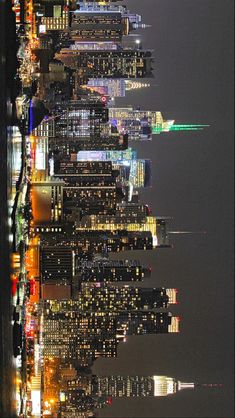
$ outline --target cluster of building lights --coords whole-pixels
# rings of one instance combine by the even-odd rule
[[[40,282],[40,328],[41,350],[35,346],[35,377],[32,384],[32,411],[35,416],[53,416],[58,413],[63,417],[88,418],[96,410],[112,403],[112,397],[169,396],[183,389],[194,388],[194,383],[186,384],[165,376],[93,376],[90,368],[98,357],[116,357],[119,342],[127,342],[130,335],[142,336],[148,334],[179,333],[181,319],[168,311],[169,306],[178,304],[177,289],[153,288],[139,288],[133,285],[147,278],[152,273],[137,260],[114,260],[110,253],[163,248],[171,248],[168,227],[170,219],[153,216],[148,205],[140,203],[140,189],[151,186],[151,160],[137,158],[137,152],[130,146],[139,141],[151,141],[156,134],[186,130],[202,130],[206,125],[176,125],[174,120],[165,120],[160,112],[115,106],[115,101],[131,90],[150,87],[150,83],[143,80],[153,77],[152,51],[143,49],[141,39],[127,36],[145,27],[139,15],[131,13],[124,5],[117,5],[115,0],[97,1],[39,1],[30,7],[31,40],[30,47],[35,55],[39,70],[39,93],[50,106],[50,113],[36,129],[33,125],[33,108],[31,100],[29,110],[30,122],[32,167],[31,198],[34,219],[31,223],[30,238],[34,253],[29,253],[29,265],[32,274],[36,258],[39,263],[36,273]],[[26,326],[28,339],[35,330],[29,316]]]

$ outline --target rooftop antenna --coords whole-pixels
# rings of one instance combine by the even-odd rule
[[[202,387],[215,389],[213,388],[220,388],[224,387],[224,384],[218,383],[220,384],[216,383],[207,383],[205,384],[196,384],[197,387]]]
[[[166,128],[162,126],[153,126],[152,131],[154,135],[155,132],[155,134],[163,132],[169,132],[188,131],[199,131],[203,130],[208,127],[210,127],[210,125],[194,124],[171,124]]]
[[[208,232],[206,231],[168,231],[168,234],[177,235],[207,235]]]

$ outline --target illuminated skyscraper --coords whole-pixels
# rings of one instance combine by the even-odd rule
[[[149,83],[145,83],[145,82],[129,80],[125,80],[125,87],[126,91],[130,91],[144,88],[148,88],[152,85]]]
[[[73,12],[71,18],[70,36],[74,40],[78,40],[79,42],[88,41],[102,42],[104,41],[121,43],[123,36],[128,35],[134,30],[148,26],[141,23],[141,16],[130,12],[125,7],[121,6],[108,7],[101,4],[94,6],[83,6]]]
[[[69,25],[69,12],[67,8],[67,10],[59,4],[45,4],[44,9],[44,16],[42,16],[40,20],[40,24],[38,26],[40,35],[41,34],[53,31],[63,31],[68,29]]]
[[[129,161],[127,160],[117,161],[113,161],[113,167],[120,172],[117,180],[121,182],[122,185],[129,185],[134,188],[138,188],[149,187],[151,184],[151,161],[144,159],[138,159]]]
[[[72,13],[72,20],[71,24],[70,35],[73,40],[86,41],[108,41],[112,41],[121,42],[123,35],[129,35],[130,27],[128,18],[122,16],[122,12],[108,10],[104,11],[100,10],[91,11],[93,10],[77,10]]]
[[[112,398],[160,397],[165,397],[174,395],[184,389],[194,389],[196,385],[193,383],[184,383],[173,378],[165,376],[159,376],[155,375],[151,376],[124,376],[116,375],[106,376],[84,375],[79,377],[76,379],[70,380],[66,391],[61,391],[61,399],[62,401],[60,405],[61,411],[69,412],[74,411],[78,412],[84,410],[91,412],[98,408],[99,409],[112,404]]]
[[[83,94],[85,95],[79,97],[79,100],[68,100],[55,104],[52,116],[46,120],[44,119],[37,129],[34,130],[35,135],[49,137],[51,140],[56,137],[58,138],[71,139],[78,137],[85,138],[98,138],[101,136],[101,132],[107,134],[112,131],[107,124],[108,120],[108,110],[105,102],[103,102],[99,96],[93,94],[91,95]]]
[[[77,232],[82,231],[101,231],[106,232],[108,231],[118,233],[119,231],[134,232],[146,232],[151,234],[153,241],[153,247],[164,246],[169,246],[169,241],[167,229],[167,220],[163,218],[157,218],[153,216],[146,216],[141,219],[138,215],[133,213],[127,214],[128,205],[120,205],[116,213],[116,215],[103,217],[104,216],[86,216],[82,219],[80,223],[77,223],[76,228]],[[132,206],[132,210],[134,210],[134,206]]]
[[[55,175],[64,181],[63,194],[63,208],[65,217],[74,211],[78,212],[80,209],[80,216],[91,214],[115,214],[117,202],[121,200],[122,192],[117,187],[116,180],[119,173],[113,169],[112,162],[108,161],[74,161],[64,160],[55,165]],[[74,220],[79,220],[79,216],[77,212],[77,219],[75,214]]]
[[[88,81],[87,86],[82,86],[88,88],[92,91],[95,91],[103,95],[106,95],[112,98],[125,97],[126,92],[138,89],[149,88],[151,84],[138,81],[134,81],[121,79],[112,79],[98,78],[94,79],[90,78]]]
[[[113,282],[128,282],[130,281],[137,282],[141,281],[145,278],[149,277],[151,273],[151,269],[141,265],[140,261],[136,260],[115,260],[104,258],[99,260],[93,261],[88,261],[78,260],[77,265],[77,273],[81,281],[85,283],[92,282],[104,283]]]
[[[125,150],[115,151],[80,151],[77,155],[77,161],[116,161],[118,162],[136,160],[137,158],[137,151],[129,147],[129,148]]]
[[[68,156],[69,155],[78,153],[81,150],[124,150],[128,148],[128,135],[123,135],[119,133],[114,132],[107,135],[102,135],[99,137],[91,137],[90,135],[86,137],[76,136],[68,138],[62,137],[55,137],[49,139],[49,147],[50,151],[55,152],[59,152]]]
[[[128,132],[130,136],[130,140],[151,140],[152,138],[153,131],[157,126],[160,132],[169,132],[170,128],[175,122],[170,120],[166,121],[163,118],[161,112],[151,111],[143,111],[135,109],[130,107],[128,108],[109,108],[109,114],[110,122],[114,127],[115,125],[120,132]]]
[[[72,248],[76,255],[84,258],[89,261],[93,258],[94,254],[107,253],[114,252],[114,253],[137,250],[151,250],[154,248],[153,243],[153,238],[151,232],[130,232],[122,231],[116,232],[108,231],[104,232],[96,231],[80,231],[77,233],[74,231],[52,232],[56,229],[51,227],[50,234],[45,230],[49,228],[43,228],[42,232],[37,227],[36,231],[41,237],[40,241],[42,246],[50,246],[66,248]],[[169,247],[169,245],[161,245],[161,247]]]
[[[92,361],[99,357],[109,357],[117,355],[116,349],[119,341],[125,341],[128,335],[137,335],[171,333],[179,333],[179,319],[168,312],[164,313],[149,311],[138,311],[134,312],[126,311],[119,312],[99,311],[95,311],[85,312],[81,310],[81,302],[77,300],[60,301],[52,300],[44,303],[44,352],[45,356],[60,357],[62,360],[68,358],[72,360],[86,359]]]
[[[172,378],[164,376],[150,376],[146,377],[142,376],[101,376],[94,379],[95,382],[93,388],[95,393],[96,389],[99,394],[104,396],[119,397],[136,397],[141,396],[146,397],[150,396],[163,397],[174,394],[183,389],[194,389],[195,385],[194,383],[183,383]]]
[[[77,156],[77,161],[112,161],[113,168],[119,171],[119,175],[118,180],[125,186],[131,185],[134,189],[135,188],[147,187],[151,185],[151,160],[137,159],[137,152],[129,148],[127,150],[121,151],[113,151],[109,152],[101,151],[88,152],[84,151],[80,151]]]
[[[109,312],[116,311],[124,311],[149,310],[162,308],[166,308],[173,303],[177,303],[177,289],[153,288],[139,288],[127,286],[121,287],[118,286],[112,287],[97,283],[92,285],[84,284],[75,296],[78,300],[79,304],[79,309],[82,311],[104,311],[108,310]]]
[[[121,108],[113,108],[115,107],[109,109],[109,117],[111,125],[117,128],[120,132],[124,133],[128,133],[130,140],[151,140],[153,134],[158,134],[166,132],[179,131],[186,130],[201,130],[208,125],[176,125],[174,120],[164,120],[161,112],[157,111],[147,111],[136,109],[131,108],[133,107]]]
[[[70,286],[72,284],[73,270],[74,261],[72,249],[64,247],[60,247],[42,246],[40,253],[40,265],[41,279],[41,283],[45,283],[50,284],[58,283]]]
[[[126,84],[124,79],[110,79],[100,78],[94,79],[94,78],[88,80],[87,86],[82,86],[89,88],[91,91],[95,91],[103,95],[106,95],[112,98],[121,97],[125,97],[126,89]]]
[[[104,129],[108,121],[108,110],[106,107],[106,103],[102,102],[101,98],[93,95],[90,97],[87,95],[76,100],[70,100],[56,106],[54,119],[55,123],[55,136],[67,138],[79,136],[84,137],[98,137]]]
[[[79,71],[79,74],[88,78],[139,78],[152,77],[152,64],[153,60],[151,51],[137,50],[132,50],[126,49],[114,51],[89,51],[85,52],[67,48],[63,48],[59,53],[55,54],[55,58],[61,61],[69,68]]]

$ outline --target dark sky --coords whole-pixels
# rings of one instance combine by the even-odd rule
[[[153,267],[152,278],[144,285],[172,287],[178,287],[180,292],[180,304],[175,311],[182,316],[181,334],[177,335],[130,337],[126,344],[120,345],[118,358],[98,360],[93,370],[98,373],[145,375],[163,374],[187,381],[223,383],[225,388],[212,390],[204,389],[182,393],[167,399],[115,400],[112,407],[101,412],[102,417],[128,418],[207,417],[233,417],[233,253],[233,58],[232,54],[233,24],[233,0],[130,0],[126,2],[132,10],[143,14],[143,20],[153,27],[142,32],[144,46],[155,50],[155,78],[151,89],[129,94],[124,103],[162,111],[166,118],[174,118],[180,123],[197,123],[210,124],[211,128],[201,132],[187,132],[167,134],[155,137],[152,143],[138,145],[139,155],[153,160],[153,188],[142,192],[142,200],[151,205],[154,214],[174,216],[174,229],[201,231],[207,229],[208,235],[181,236],[174,240],[174,249],[156,252],[130,253],[127,257],[138,258]]]

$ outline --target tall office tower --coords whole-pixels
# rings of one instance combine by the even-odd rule
[[[123,35],[128,35],[130,27],[128,18],[123,17],[121,12],[106,10],[108,11],[90,11],[77,10],[73,12],[71,24],[70,35],[73,40],[86,41],[94,41],[98,42],[109,41],[121,42]]]
[[[75,177],[82,180],[87,181],[90,177],[90,181],[93,182],[100,181],[100,179],[105,182],[105,178],[115,177],[113,167],[111,161],[77,161],[67,159],[63,160],[59,159],[55,167],[55,175],[63,179],[66,183]]]
[[[50,4],[49,3],[44,3],[44,16],[42,16],[40,20],[40,24],[38,26],[39,30],[39,34],[43,34],[47,32],[61,31],[68,30],[70,18],[68,9],[66,6],[64,7],[60,4],[56,4],[56,2],[54,2]]]
[[[115,107],[109,109],[109,117],[111,125],[123,133],[128,133],[130,140],[152,140],[152,135],[166,132],[179,131],[185,131],[202,130],[209,125],[179,125],[175,124],[175,120],[164,120],[161,112],[157,111],[147,111],[136,109],[131,108],[133,107],[121,108],[113,108]]]
[[[70,100],[56,106],[54,112],[55,136],[67,138],[73,138],[74,136],[89,137],[99,137],[104,130],[108,120],[108,110],[105,103],[100,99],[102,98],[92,95],[90,96],[85,95],[78,100]]]
[[[126,335],[144,335],[149,333],[153,334],[179,332],[179,320],[170,313],[156,313],[151,311],[121,312],[109,312],[105,311],[95,312],[84,312],[80,310],[80,304],[78,300],[69,300],[63,301],[55,300],[51,300],[44,303],[44,356],[60,357],[62,360],[69,359],[78,360],[82,359],[92,361],[99,357],[107,357],[116,356],[116,349],[119,341],[125,341]]]
[[[59,223],[62,221],[63,203],[63,181],[58,179],[52,178],[46,176],[47,169],[46,165],[43,160],[43,152],[40,153],[40,147],[35,147],[35,151],[39,151],[36,156],[35,152],[35,167],[37,171],[37,177],[33,177],[33,180],[31,184],[32,200],[32,209],[34,216],[34,225],[45,225],[53,223]],[[35,145],[36,139],[34,143]]]
[[[66,301],[47,301],[44,306],[44,357],[59,357],[63,361],[67,359],[81,361],[90,363],[99,357],[116,357],[118,341],[116,337],[116,317],[99,313],[82,313],[77,310],[77,301],[71,300]]]
[[[130,185],[133,188],[138,188],[149,187],[151,184],[151,160],[138,159],[136,160],[132,160],[112,161],[113,167],[115,169],[119,172],[117,179],[118,182],[122,184],[122,186],[126,186]]]
[[[99,231],[82,231],[78,234],[73,231],[66,231],[54,233],[53,231],[47,232],[44,227],[44,231],[37,230],[37,232],[40,236],[41,246],[52,246],[72,249],[76,255],[84,258],[90,262],[95,254],[115,252],[115,253],[136,250],[153,250],[153,239],[150,232],[130,232],[120,231],[116,233],[109,231],[104,233]]]
[[[109,1],[103,2],[102,3],[99,1],[91,1],[87,0],[89,1],[79,1],[78,8],[79,10],[84,11],[113,11],[120,12],[124,13],[127,9],[127,6],[123,5],[112,4],[114,3],[112,2],[107,2]],[[120,0],[116,0],[119,1],[120,4]]]
[[[93,380],[93,385],[92,390],[94,394],[97,393],[104,396],[119,397],[137,397],[141,396],[146,397],[150,396],[163,397],[174,394],[184,389],[194,389],[195,385],[194,383],[185,383],[178,381],[173,378],[164,376],[96,376]],[[70,383],[70,387],[75,386],[75,381],[74,384]]]
[[[167,312],[140,311],[133,312],[129,311],[123,312],[117,312],[117,335],[121,338],[125,338],[126,335],[140,335],[151,334],[174,333],[179,333],[179,327],[180,317],[173,317],[171,313]]]
[[[100,137],[102,132],[110,132],[110,128],[107,124],[108,120],[108,110],[104,101],[98,96],[93,94],[89,95],[85,94],[76,100],[68,100],[61,102],[56,102],[53,109],[53,113],[51,117],[43,121],[35,131],[35,135],[48,137],[51,138],[55,137],[64,138],[72,138],[79,136],[87,138],[88,137]]]
[[[76,260],[76,269],[81,281],[85,283],[92,282],[104,283],[113,282],[127,282],[131,281],[136,282],[142,281],[145,277],[146,278],[150,277],[151,273],[151,269],[141,265],[140,261],[136,260],[120,260],[103,259],[95,261]]]
[[[64,161],[58,161],[55,167],[55,175],[64,180],[63,197],[63,208],[65,217],[69,216],[70,213],[75,215],[75,220],[79,219],[75,212],[80,211],[80,216],[91,214],[115,214],[117,202],[122,199],[122,192],[117,187],[116,180],[119,173],[113,169],[111,161],[72,161],[66,160]]]
[[[84,76],[87,84],[87,78],[139,78],[152,77],[152,66],[153,60],[151,51],[137,50],[132,50],[102,51],[92,51],[82,52],[67,48],[63,48],[59,53],[55,54],[55,58],[63,62],[67,67],[78,71],[80,77]]]
[[[121,97],[125,97],[126,89],[126,84],[124,79],[112,79],[98,78],[96,79],[89,79],[87,85],[83,86],[83,88],[86,88],[90,90],[90,91],[94,91],[98,93],[103,95],[108,96],[111,98]]]
[[[119,181],[125,186],[131,185],[134,188],[149,187],[151,184],[151,160],[137,159],[137,152],[129,148],[124,151],[112,151],[114,152],[96,151],[92,152],[80,151],[77,156],[77,161],[99,161],[103,160],[112,161],[114,168],[119,171]]]
[[[120,132],[128,132],[130,140],[151,140],[153,132],[154,133],[169,132],[174,124],[174,120],[164,120],[162,116],[161,112],[151,111],[143,111],[135,109],[130,107],[126,108],[109,108],[109,116],[111,125],[116,127]]]
[[[164,376],[117,376],[114,375],[108,376],[83,375],[75,379],[71,379],[68,383],[67,389],[61,392],[61,396],[60,411],[68,413],[74,411],[78,414],[85,410],[87,414],[91,414],[95,409],[99,408],[99,409],[112,404],[112,398],[119,397],[131,398],[134,397],[165,397],[174,395],[184,389],[195,389],[195,383],[184,383],[170,377]]]
[[[65,155],[75,154],[82,150],[124,150],[128,148],[128,135],[123,135],[119,133],[111,133],[108,135],[104,135],[99,137],[95,137],[87,136],[88,137],[77,136],[71,137],[67,139],[64,137],[55,137],[49,139],[49,150],[56,153],[59,152]]]
[[[86,41],[82,42],[78,41],[72,41],[75,43],[71,44],[70,48],[77,51],[111,51],[120,49],[120,48],[116,43],[112,42],[104,42]]]
[[[77,161],[118,161],[116,162],[136,160],[137,158],[137,151],[129,147],[129,148],[125,150],[115,151],[80,151],[77,155]]]
[[[85,8],[85,7],[75,10],[72,14],[71,18],[70,35],[72,40],[83,42],[114,42],[121,43],[123,36],[129,35],[134,30],[147,27],[141,23],[141,16],[136,14],[131,13],[124,8],[113,8],[105,7],[105,9],[101,6],[97,6],[94,8]]]
[[[137,288],[128,286],[120,287],[112,287],[99,284],[84,284],[75,296],[78,300],[79,304],[79,309],[82,311],[123,311],[150,310],[160,308],[167,308],[172,303],[177,303],[177,289],[153,288]]]
[[[128,135],[123,135],[115,131],[111,132],[106,134],[106,133],[95,136],[90,135],[86,136],[78,135],[71,136],[67,138],[64,136],[57,137],[53,137],[49,138],[49,147],[50,151],[55,153],[59,152],[65,155],[77,154],[80,150],[124,150],[128,148]]]
[[[127,6],[123,5],[110,4],[102,2],[97,3],[91,2],[79,3],[79,9],[74,12],[80,12],[82,15],[82,11],[90,14],[88,15],[92,17],[92,13],[96,12],[97,13],[109,13],[121,14],[123,20],[123,24],[125,29],[123,35],[128,34],[133,30],[140,28],[145,28],[150,26],[142,23],[142,19],[141,16],[135,13],[131,13],[127,8]],[[112,19],[112,25],[115,21],[115,26],[121,23]]]
[[[110,221],[112,222],[116,222],[119,224],[126,223],[124,224],[140,223],[145,222],[146,218],[150,213],[149,206],[145,204],[134,203],[130,203],[122,202],[117,205],[117,211],[116,209],[115,220],[114,218]]]
[[[44,283],[51,284],[58,283],[66,285],[71,285],[72,281],[74,260],[72,249],[66,247],[62,247],[46,246],[42,245],[40,252],[40,263],[41,281],[44,285]]]
[[[94,78],[90,78],[88,81],[87,86],[83,86],[83,88],[87,88],[100,94],[109,96],[111,98],[124,97],[126,96],[126,92],[138,89],[149,88],[151,84],[147,83],[121,79],[116,79]]]
[[[131,212],[127,215],[128,208],[131,207],[127,205],[119,206],[120,210],[117,210],[116,216],[95,216],[97,215],[86,216],[79,222],[76,225],[76,229],[77,233],[84,231],[97,231],[108,232],[108,231],[117,233],[120,231],[126,231],[128,236],[128,232],[146,232],[151,233],[154,248],[161,246],[169,246],[169,239],[167,229],[167,220],[163,218],[157,218],[153,216],[145,216],[143,220],[143,213],[139,217],[139,214],[134,212],[134,206],[132,207],[133,211],[133,216]]]

